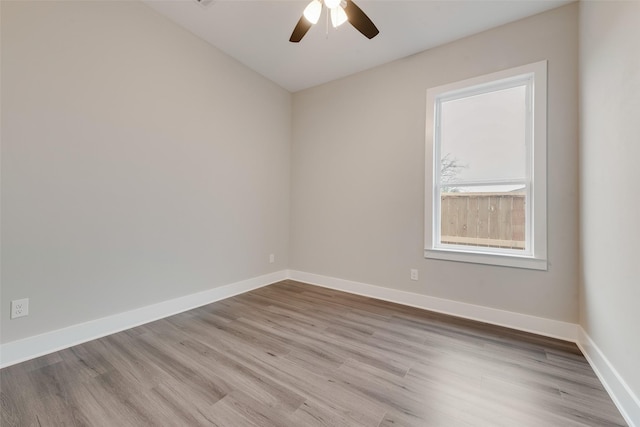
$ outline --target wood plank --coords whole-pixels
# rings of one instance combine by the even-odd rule
[[[285,281],[260,289],[0,370],[1,425],[175,426],[194,425],[235,426],[497,426],[622,426],[626,424],[577,346],[571,343],[291,281]]]

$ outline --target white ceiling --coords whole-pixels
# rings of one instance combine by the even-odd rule
[[[436,46],[569,3],[572,0],[411,0],[355,0],[356,4],[368,15],[380,30],[380,34],[370,41],[347,23],[337,29],[330,28],[327,34],[324,16],[306,35],[300,43],[290,43],[288,39],[309,0],[279,0],[218,0],[205,7],[193,0],[144,0],[146,4],[170,19],[291,92],[311,87],[429,49]]]

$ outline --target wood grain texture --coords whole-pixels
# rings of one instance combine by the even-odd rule
[[[1,426],[9,426],[268,426],[625,426],[625,422],[575,344],[295,282],[286,281],[0,370]]]

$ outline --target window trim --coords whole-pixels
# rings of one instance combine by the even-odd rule
[[[431,88],[427,90],[425,186],[425,258],[542,270],[548,270],[547,254],[546,194],[547,188],[546,175],[547,117],[547,60]],[[435,144],[436,132],[434,126],[437,120],[436,100],[474,92],[485,93],[492,88],[501,89],[511,82],[522,81],[524,75],[529,75],[533,79],[532,88],[533,123],[527,125],[532,127],[531,149],[526,151],[533,157],[527,160],[528,173],[525,179],[529,181],[527,197],[529,216],[526,237],[530,250],[526,253],[518,253],[508,250],[447,244],[444,248],[437,240],[439,235],[437,231],[440,203],[434,198],[438,188],[439,168],[436,163],[439,147]]]

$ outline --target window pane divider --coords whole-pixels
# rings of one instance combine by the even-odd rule
[[[440,183],[440,187],[451,187],[455,186],[460,187],[486,186],[491,186],[514,185],[527,185],[528,180],[523,178],[523,179],[504,180],[486,181],[454,181],[443,183],[445,182]]]

